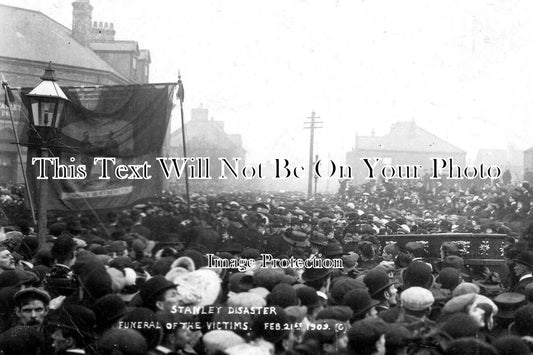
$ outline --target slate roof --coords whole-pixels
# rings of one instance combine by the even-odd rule
[[[371,150],[417,152],[436,152],[457,153],[462,154],[467,152],[451,144],[418,126],[413,122],[396,122],[392,127],[389,133],[383,136],[356,136],[356,150]]]
[[[10,58],[48,63],[50,61],[57,64],[109,72],[126,81],[130,81],[116,71],[108,64],[89,48],[76,41],[72,36],[71,30],[38,11],[9,6],[0,4],[0,56]]]

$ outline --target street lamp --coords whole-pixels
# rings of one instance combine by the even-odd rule
[[[54,71],[50,62],[48,66],[45,70],[45,73],[41,76],[42,82],[27,95],[30,101],[32,122],[38,134],[37,138],[41,141],[41,145],[47,146],[49,141],[56,138],[57,129],[60,123],[65,105],[69,100],[56,82]]]
[[[61,121],[64,109],[69,100],[56,82],[56,79],[50,62],[44,73],[41,77],[42,82],[30,92],[27,96],[30,102],[32,124],[32,128],[29,132],[31,143],[39,149],[41,157],[48,157],[49,151],[52,147],[52,143],[57,137],[57,130]],[[48,184],[47,179],[41,179],[39,183],[38,227],[38,235],[40,243],[44,243],[47,224],[47,206]]]

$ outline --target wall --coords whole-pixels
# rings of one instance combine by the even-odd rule
[[[135,76],[132,70],[132,64],[133,52],[105,52],[95,51],[98,55],[100,57],[114,68],[118,72],[131,80],[136,81]]]

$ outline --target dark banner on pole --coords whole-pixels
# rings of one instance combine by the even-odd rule
[[[142,85],[87,87],[66,87],[62,88],[71,102],[63,117],[59,127],[60,139],[59,147],[52,147],[50,157],[58,159],[32,163],[32,159],[41,155],[37,149],[28,149],[28,179],[35,184],[40,164],[44,166],[49,180],[48,210],[79,210],[104,209],[128,206],[142,199],[151,197],[161,191],[163,181],[155,159],[161,154],[169,122],[175,84],[146,84]]]

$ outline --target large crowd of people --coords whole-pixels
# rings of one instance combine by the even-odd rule
[[[465,188],[434,182],[380,182],[351,187],[342,184],[338,195],[318,195],[309,200],[297,193],[238,192],[209,194],[196,192],[189,197],[170,192],[128,208],[118,210],[50,213],[46,240],[39,240],[29,220],[9,212],[22,206],[22,190],[7,186],[0,188],[0,202],[3,207],[0,234],[0,351],[4,354],[228,354],[529,354],[533,352],[533,236],[531,198],[533,192],[528,184],[487,183]],[[468,252],[453,242],[442,242],[439,255],[432,255],[422,241],[395,244],[393,235],[420,235],[420,240],[439,233],[496,234],[506,240],[494,268],[471,264]]]

